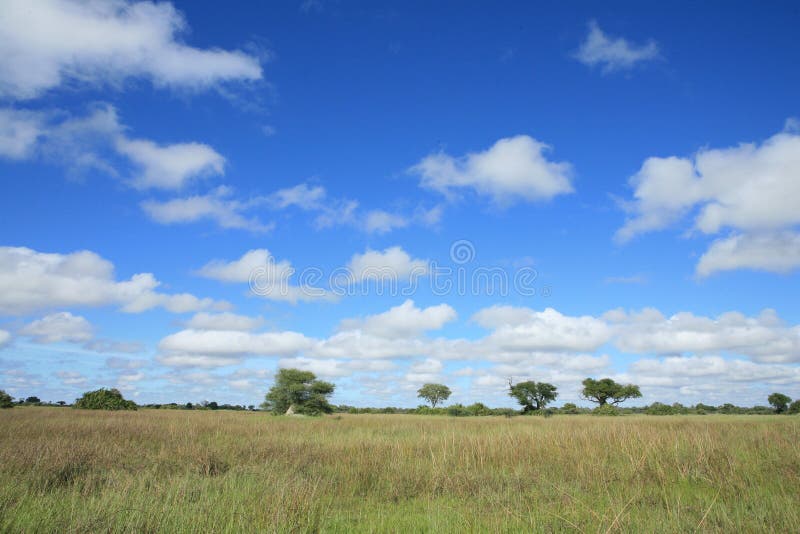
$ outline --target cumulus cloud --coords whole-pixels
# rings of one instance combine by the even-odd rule
[[[376,280],[383,280],[398,281],[404,279],[410,279],[428,274],[429,270],[429,260],[413,259],[402,247],[394,246],[380,251],[368,249],[362,254],[354,254],[346,266],[349,275],[353,281]]]
[[[226,82],[259,80],[262,76],[261,66],[256,58],[239,51],[194,48],[184,43],[178,38],[189,29],[186,21],[171,3],[133,2],[122,0],[103,2],[80,2],[72,0],[41,0],[34,2],[23,0],[4,1],[3,15],[0,19],[0,49],[5,50],[0,59],[0,96],[21,99],[35,98],[62,85],[118,86],[127,79],[147,79],[157,87],[182,88],[197,90],[215,87]]]
[[[748,269],[779,273],[787,273],[800,267],[800,234],[789,231],[778,232],[749,234],[739,234],[713,241],[709,248],[701,257],[697,265],[696,272],[698,276],[705,277],[717,272],[741,269]]]
[[[91,324],[83,317],[74,315],[68,312],[60,312],[45,316],[28,324],[20,330],[20,334],[31,337],[33,341],[40,343],[83,342],[92,339],[93,335]]]
[[[128,183],[139,189],[153,188],[175,190],[201,178],[224,174],[225,159],[210,146],[198,142],[158,144],[151,140],[130,138],[127,134],[125,125],[120,122],[116,109],[108,104],[94,104],[84,116],[73,116],[57,110],[32,111],[0,107],[0,156],[16,160],[38,157],[64,165],[74,173],[92,169],[116,177],[129,176]],[[119,160],[127,162],[128,166],[122,169]]]
[[[244,213],[253,207],[252,203],[244,202],[231,198],[232,190],[225,186],[221,186],[206,194],[177,198],[164,201],[148,200],[141,203],[141,209],[154,221],[164,225],[192,223],[202,220],[212,220],[220,227],[226,229],[242,229],[257,233],[265,233],[271,231],[274,227],[273,223],[266,224],[254,217],[248,218]]]
[[[116,146],[118,152],[127,157],[141,169],[133,183],[139,189],[155,188],[166,189],[181,189],[190,179],[207,175],[223,175],[225,159],[210,146],[198,143],[180,143],[162,146],[148,140],[127,139],[121,136],[117,141]]]
[[[571,181],[572,167],[569,163],[549,161],[546,156],[549,146],[526,135],[521,135],[513,137],[500,139],[490,149],[456,158],[442,152],[427,156],[409,170],[419,176],[421,186],[441,193],[447,197],[452,198],[465,189],[489,198],[498,205],[507,205],[519,201],[532,202],[549,200],[556,196],[573,192]]]
[[[689,353],[706,354],[725,351],[747,356],[755,361],[770,362],[789,362],[800,361],[800,326],[790,327],[783,322],[773,310],[766,310],[756,317],[749,317],[737,312],[728,312],[715,318],[699,316],[689,312],[683,312],[667,317],[656,309],[646,309],[639,312],[629,313],[617,310],[606,316],[615,326],[615,343],[621,350],[632,353],[673,355]]]
[[[309,285],[297,286],[291,284],[291,278],[296,271],[290,262],[286,260],[277,261],[267,249],[254,249],[247,252],[240,258],[232,261],[220,260],[213,260],[196,271],[196,275],[229,283],[249,283],[250,289],[253,294],[272,300],[292,302],[307,301],[332,298],[331,294],[323,289]]]
[[[657,42],[650,40],[644,44],[639,45],[632,43],[621,37],[612,37],[602,31],[596,21],[590,21],[589,26],[589,33],[574,56],[578,61],[590,67],[599,66],[607,73],[622,70],[628,70],[641,63],[659,58],[659,48]]]
[[[796,208],[800,193],[800,182],[796,178],[800,170],[800,133],[788,130],[773,136],[760,144],[748,143],[729,148],[700,150],[693,158],[667,157],[648,158],[630,182],[634,190],[633,199],[623,204],[630,216],[616,234],[617,241],[625,242],[640,234],[670,227],[695,212],[693,230],[708,235],[717,234],[727,229],[735,231],[734,235],[715,241],[697,267],[697,275],[707,276],[720,270],[747,268],[784,272],[797,268],[799,238],[796,228],[800,221],[800,212]]]
[[[201,312],[196,314],[183,324],[188,328],[196,330],[222,330],[245,331],[253,330],[263,325],[264,321],[262,317],[251,317],[235,314],[230,312],[214,313]]]
[[[165,337],[159,344],[160,352],[159,361],[165,365],[178,366],[194,366],[213,367],[237,363],[243,357],[248,355],[267,356],[286,356],[295,355],[313,345],[313,341],[300,333],[288,331],[259,333],[253,333],[240,331],[198,330],[187,329]]]
[[[379,314],[368,316],[362,319],[349,319],[341,322],[341,330],[359,330],[367,334],[387,338],[395,338],[414,337],[431,330],[439,330],[447,323],[455,320],[457,316],[456,312],[451,306],[444,304],[422,308],[417,307],[413,300],[408,299],[402,304],[391,308],[387,311]]]
[[[592,351],[600,347],[611,338],[611,330],[605,322],[592,316],[567,316],[549,307],[540,312],[525,308],[514,308],[506,306],[496,306],[479,311],[473,318],[478,323],[493,329],[485,341],[503,351]]]
[[[158,292],[159,281],[150,273],[135,274],[128,280],[119,281],[115,280],[113,264],[91,251],[80,251],[67,254],[45,253],[22,247],[0,247],[0,314],[17,315],[55,308],[76,307],[120,306],[122,311],[135,313],[158,307],[177,313],[213,308],[225,307],[226,303],[213,301],[207,298],[201,299],[190,294],[170,294]]]

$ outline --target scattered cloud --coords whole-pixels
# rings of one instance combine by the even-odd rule
[[[623,243],[638,235],[673,226],[694,212],[693,231],[708,235],[718,234],[728,228],[736,234],[715,241],[697,265],[697,274],[704,277],[721,270],[749,268],[780,272],[787,272],[800,266],[798,251],[800,240],[796,228],[800,221],[800,212],[796,208],[796,199],[800,197],[800,183],[796,178],[800,170],[800,133],[784,130],[760,144],[749,143],[722,149],[703,149],[692,158],[668,157],[653,157],[646,160],[639,171],[630,181],[634,191],[632,200],[622,204],[630,216],[616,234],[616,240]]]
[[[410,172],[420,177],[420,185],[424,188],[433,190],[453,199],[460,191],[469,190],[488,198],[497,205],[504,206],[520,201],[532,202],[549,200],[558,195],[571,193],[574,189],[571,183],[572,167],[569,163],[549,161],[545,154],[550,150],[549,146],[524,134],[498,140],[493,146],[482,152],[470,153],[457,159],[443,152],[429,155],[411,168]]]
[[[173,199],[165,201],[148,200],[141,203],[142,210],[155,222],[167,225],[192,223],[202,220],[211,220],[224,229],[242,229],[257,233],[265,233],[274,229],[274,224],[270,223],[266,224],[254,217],[248,218],[243,214],[253,207],[253,203],[231,199],[232,189],[226,186],[220,186],[206,194]]]
[[[234,314],[230,312],[216,313],[201,312],[196,314],[184,323],[187,329],[202,330],[221,330],[248,331],[256,329],[260,327],[265,323],[263,317],[252,317]]]
[[[408,299],[402,304],[391,308],[385,312],[360,319],[348,319],[341,322],[340,330],[357,330],[370,335],[387,338],[400,338],[415,337],[427,331],[440,329],[447,323],[457,319],[456,311],[450,306],[446,304],[441,304],[422,309],[417,307],[412,300]]]
[[[188,25],[182,14],[170,3],[135,2],[120,0],[109,2],[80,2],[72,0],[42,0],[34,2],[23,0],[4,1],[3,15],[0,19],[0,48],[6,52],[0,58],[0,96],[18,99],[36,98],[63,85],[119,87],[128,79],[148,79],[154,86],[175,89],[201,90],[218,87],[227,82],[256,81],[262,79],[262,68],[257,58],[240,51],[195,48],[183,43],[178,36],[188,31]]]
[[[354,282],[371,280],[396,282],[405,279],[412,280],[417,277],[427,275],[429,271],[429,260],[413,259],[402,247],[394,246],[380,251],[368,249],[362,254],[354,254],[347,265],[348,274]]]
[[[225,159],[210,146],[198,143],[181,143],[164,146],[160,146],[150,140],[132,140],[121,137],[116,142],[117,151],[126,156],[141,169],[132,184],[139,189],[157,188],[162,189],[181,189],[189,180],[208,175],[223,175]]]
[[[174,294],[162,293],[156,290],[161,283],[150,273],[139,273],[126,280],[116,281],[113,264],[91,251],[79,251],[68,254],[44,253],[22,247],[0,247],[0,313],[10,315],[20,315],[41,310],[70,307],[120,306],[122,311],[136,313],[157,307],[176,313],[226,307],[227,303],[196,297],[188,293]]]
[[[654,60],[660,58],[659,45],[651,39],[646,43],[638,45],[630,42],[622,37],[612,37],[602,31],[596,21],[590,21],[588,35],[574,56],[580,62],[590,67],[599,66],[606,73],[623,70],[629,70],[641,63]]]
[[[86,319],[80,316],[76,316],[68,312],[59,312],[44,317],[31,322],[20,330],[20,334],[31,337],[34,342],[41,343],[82,342],[88,341],[93,338],[92,326]]]

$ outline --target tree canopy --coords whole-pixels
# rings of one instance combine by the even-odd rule
[[[137,406],[133,401],[127,400],[122,396],[121,392],[116,389],[106,389],[102,388],[97,390],[84,393],[82,397],[76,400],[72,407],[82,409],[107,410],[136,410]]]
[[[584,387],[582,391],[582,397],[587,400],[598,403],[599,406],[604,406],[609,403],[613,405],[616,405],[630,398],[638,398],[642,396],[639,386],[631,384],[624,385],[620,384],[609,378],[605,378],[598,380],[590,378],[586,378],[582,383]]]
[[[305,415],[319,415],[323,413],[331,413],[333,408],[328,401],[328,397],[333,394],[335,388],[334,384],[316,379],[313,372],[294,369],[279,369],[273,386],[266,395],[262,407],[277,415],[285,414],[291,406],[293,412]]]
[[[432,408],[435,408],[438,403],[447,400],[451,394],[451,390],[446,385],[431,383],[425,383],[418,391],[418,397],[426,400],[430,403]]]
[[[786,411],[792,399],[786,395],[781,393],[776,392],[769,395],[768,400],[769,404],[772,405],[776,413],[782,413]]]
[[[526,381],[513,384],[509,380],[509,395],[517,400],[523,407],[523,412],[526,413],[542,409],[550,402],[554,401],[558,395],[556,386],[548,383],[531,381]]]

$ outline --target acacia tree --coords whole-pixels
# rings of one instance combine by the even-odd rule
[[[313,372],[294,369],[279,369],[274,385],[265,396],[265,402],[261,405],[265,409],[270,410],[275,415],[282,415],[291,409],[291,413],[295,413],[307,415],[319,415],[323,413],[331,413],[333,408],[328,401],[328,397],[333,394],[335,388],[334,384],[316,379]]]
[[[431,383],[426,383],[418,391],[418,397],[426,400],[430,403],[432,408],[435,408],[438,403],[447,400],[451,394],[451,390],[446,385]]]
[[[639,386],[631,384],[624,385],[620,384],[609,378],[604,378],[599,380],[595,380],[591,378],[586,378],[582,383],[584,387],[581,393],[583,399],[598,403],[599,406],[604,406],[609,403],[613,405],[616,405],[630,398],[638,398],[642,396]]]
[[[550,402],[554,401],[558,395],[556,386],[548,383],[531,381],[526,381],[514,384],[509,379],[509,395],[517,400],[523,407],[523,413],[527,413],[533,411],[537,411],[544,408]]]
[[[789,397],[781,393],[776,392],[769,395],[768,400],[769,404],[772,405],[776,413],[780,414],[786,411],[792,399]]]
[[[14,406],[12,397],[4,391],[0,389],[0,409],[5,408],[11,408]]]

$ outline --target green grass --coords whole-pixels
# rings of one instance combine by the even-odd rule
[[[0,532],[475,532],[558,532],[797,531],[800,521],[800,416],[680,416],[457,418],[404,415],[367,415],[315,418],[287,418],[247,412],[177,411],[100,412],[34,407],[0,411]]]

